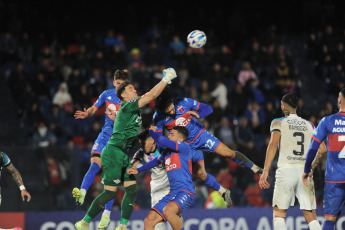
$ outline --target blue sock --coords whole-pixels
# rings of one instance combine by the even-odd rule
[[[236,163],[240,165],[242,165],[250,169],[253,167],[254,163],[245,156],[245,155],[238,151],[235,151],[235,156],[232,160]]]
[[[219,191],[220,187],[220,184],[216,181],[215,177],[208,173],[207,172],[207,177],[204,182],[205,185],[215,190],[215,191]]]
[[[329,220],[325,220],[322,227],[322,230],[334,230],[334,226],[335,222]]]
[[[113,198],[112,200],[108,201],[105,205],[105,210],[111,211],[113,206],[114,200]]]
[[[92,162],[89,168],[89,169],[85,175],[82,182],[81,189],[85,189],[87,191],[93,183],[96,175],[100,170],[100,168],[97,163],[93,162]]]

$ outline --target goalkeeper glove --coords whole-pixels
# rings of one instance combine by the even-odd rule
[[[176,72],[173,68],[167,68],[169,69],[164,69],[163,72],[163,78],[162,80],[168,84],[171,84],[171,80],[172,80],[177,77]]]

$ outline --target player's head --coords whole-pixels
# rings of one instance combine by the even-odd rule
[[[150,135],[149,132],[149,130],[145,129],[145,130],[139,133],[138,136],[139,142],[141,146],[141,147],[147,155],[148,154],[154,152],[156,148],[156,144],[154,140]]]
[[[169,134],[168,138],[173,141],[177,141],[184,142],[186,140],[187,140],[189,134],[188,129],[182,126],[176,126],[174,127],[173,127]]]
[[[155,107],[156,111],[161,112],[167,114],[173,115],[176,113],[173,101],[173,97],[168,86],[166,86],[162,92],[155,100]]]
[[[342,88],[339,93],[338,102],[338,108],[341,110],[345,109],[345,88]]]
[[[298,99],[297,95],[296,95],[292,93],[288,93],[283,96],[281,102],[281,108],[284,114],[287,116],[291,113],[296,113],[296,112],[298,105]]]
[[[114,74],[114,78],[113,85],[114,85],[116,89],[116,91],[118,87],[125,81],[129,79],[129,74],[127,70],[125,69],[123,70],[116,70]]]
[[[118,86],[116,93],[120,100],[125,101],[129,101],[137,99],[138,97],[137,91],[135,89],[133,85],[130,81],[127,80],[122,83],[122,84]]]

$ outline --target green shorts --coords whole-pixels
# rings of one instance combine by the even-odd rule
[[[102,149],[101,160],[103,168],[103,173],[102,184],[110,186],[118,186],[123,185],[123,181],[135,181],[135,175],[127,175],[127,169],[132,167],[128,154],[122,149],[116,146],[110,145],[108,144]]]

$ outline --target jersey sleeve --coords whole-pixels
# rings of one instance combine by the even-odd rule
[[[182,153],[182,154],[190,151],[190,149],[189,145],[188,145],[185,143],[177,141],[176,143],[177,145],[177,152]]]
[[[317,127],[314,131],[312,137],[315,140],[320,143],[327,137],[328,131],[327,132],[326,118],[324,117],[320,122]]]
[[[270,132],[277,131],[281,132],[279,131],[281,131],[281,127],[282,119],[276,119],[272,120],[270,128]]]
[[[197,111],[199,108],[200,104],[201,103],[193,99],[189,98],[184,98],[184,107],[188,110],[193,110]]]
[[[164,117],[160,116],[156,111],[155,114],[153,116],[153,125],[157,127],[156,132],[160,132],[161,133],[163,132],[164,124]]]
[[[106,92],[104,91],[98,98],[96,102],[95,101],[94,106],[98,108],[98,109],[102,107],[104,105],[106,96]]]
[[[133,160],[137,160],[141,162],[143,159],[144,153],[143,149],[140,148],[134,155],[133,158]]]
[[[165,161],[165,157],[163,155],[159,155],[157,158],[160,163],[164,163]]]

